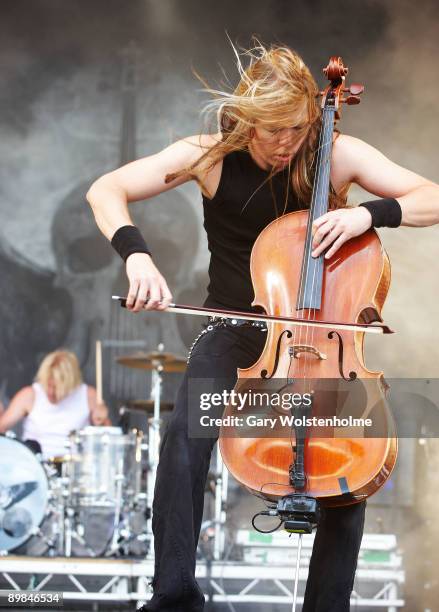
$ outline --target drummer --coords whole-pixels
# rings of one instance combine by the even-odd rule
[[[46,355],[40,365],[33,384],[22,388],[15,394],[6,410],[0,405],[0,434],[12,428],[23,419],[22,440],[33,440],[39,444],[45,459],[61,456],[66,453],[69,433],[89,425],[111,425],[106,404],[98,402],[96,389],[83,383],[80,367],[76,355],[69,350],[57,350]]]

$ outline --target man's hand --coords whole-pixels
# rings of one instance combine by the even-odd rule
[[[126,305],[126,307],[134,312],[138,312],[143,309],[148,310],[163,310],[168,307],[172,300],[172,295],[165,280],[156,267],[149,255],[142,253],[134,253],[127,258],[126,263],[126,270],[129,281],[129,288]]]
[[[108,416],[108,411],[106,405],[102,403],[103,404],[98,404],[92,414],[92,419],[93,425],[98,426],[110,426],[111,422]]]
[[[361,206],[353,208],[347,208],[330,211],[315,220],[312,227],[313,238],[312,247],[312,256],[317,257],[331,245],[325,256],[325,260],[331,258],[336,252],[347,240],[360,235],[369,229],[372,224],[372,218],[370,212],[365,208]]]
[[[95,426],[111,426],[112,424],[108,414],[108,409],[103,400],[98,401],[97,392],[95,388],[91,386],[87,386],[88,406],[89,407],[90,419],[91,424]]]

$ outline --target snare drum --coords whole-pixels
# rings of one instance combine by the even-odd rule
[[[74,507],[83,506],[93,506],[106,507],[131,505],[140,491],[141,465],[141,453],[142,433],[135,429],[124,435],[120,427],[105,427],[89,426],[70,435],[70,451],[67,466],[67,472],[69,480],[70,502]]]

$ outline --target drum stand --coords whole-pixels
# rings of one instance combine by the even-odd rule
[[[153,362],[151,385],[151,398],[154,403],[153,419],[149,419],[148,437],[149,459],[149,466],[147,478],[147,506],[150,510],[146,529],[150,542],[150,546],[147,558],[152,558],[154,554],[154,540],[152,530],[152,508],[157,469],[159,459],[160,437],[160,426],[161,422],[160,411],[164,368],[163,362],[158,359]],[[214,547],[214,559],[218,560],[222,558],[224,551],[224,527],[226,520],[226,507],[229,472],[224,464],[218,447],[217,446],[216,463],[215,494],[215,505],[214,524],[215,528]],[[163,344],[159,344],[158,350],[163,351]]]
[[[222,459],[218,444],[217,446],[216,451],[216,468],[215,491],[215,509],[214,522],[215,526],[214,547],[214,559],[219,560],[223,557],[225,546],[225,534],[224,529],[226,522],[226,518],[228,483],[229,473]]]
[[[152,510],[157,469],[159,458],[160,434],[160,402],[162,393],[163,375],[163,366],[161,362],[157,361],[152,369],[151,390],[151,398],[154,402],[154,410],[152,419],[149,419],[148,436],[149,462],[147,478],[147,508],[149,508],[149,517],[148,515],[146,530],[149,535],[150,542],[150,546],[147,558],[152,558],[154,553],[154,540],[152,530]],[[163,344],[159,344],[158,349],[163,351]]]
[[[123,413],[127,410],[139,410],[151,413],[151,407],[153,415],[148,421],[148,461],[146,493],[138,493],[138,500],[146,501],[146,521],[145,541],[149,539],[149,549],[147,558],[153,558],[152,510],[157,469],[159,461],[161,412],[171,408],[171,404],[161,402],[163,378],[164,372],[184,373],[187,366],[186,358],[170,353],[165,353],[163,343],[159,343],[156,350],[146,353],[138,353],[118,357],[117,361],[120,365],[131,368],[151,371],[151,391],[149,400],[131,400],[123,409]]]
[[[75,510],[70,507],[66,508],[64,523],[64,556],[68,557],[72,557],[72,541],[75,540],[85,549],[90,557],[95,557],[97,556],[94,550],[88,546],[84,538],[78,532],[75,523]]]
[[[113,529],[113,533],[111,541],[110,549],[104,554],[110,555],[119,549],[121,531],[120,529],[121,525],[123,497],[123,484],[125,480],[125,476],[121,473],[116,476],[116,500],[114,512]]]

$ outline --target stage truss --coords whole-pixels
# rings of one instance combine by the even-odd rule
[[[153,560],[126,560],[29,557],[8,555],[0,558],[0,573],[3,578],[2,588],[9,588],[17,590],[62,591],[65,601],[114,602],[145,602],[151,597],[151,583],[154,566]],[[253,533],[244,530],[237,532],[237,540],[243,553],[243,561],[213,561],[209,563],[198,561],[197,573],[206,594],[206,602],[212,597],[214,602],[229,602],[233,604],[250,603],[291,606],[293,597],[293,567],[289,556],[295,554],[296,536],[285,539],[285,534],[272,534],[271,544]],[[395,612],[405,606],[400,591],[405,579],[400,556],[396,550],[396,538],[391,535],[366,535],[364,535],[351,603],[359,609],[375,608]],[[313,536],[306,536],[303,543],[303,558],[299,576],[299,593],[303,591],[308,572],[309,555],[312,548]],[[288,555],[282,563],[282,554]],[[303,597],[299,596],[298,603],[302,603]]]

